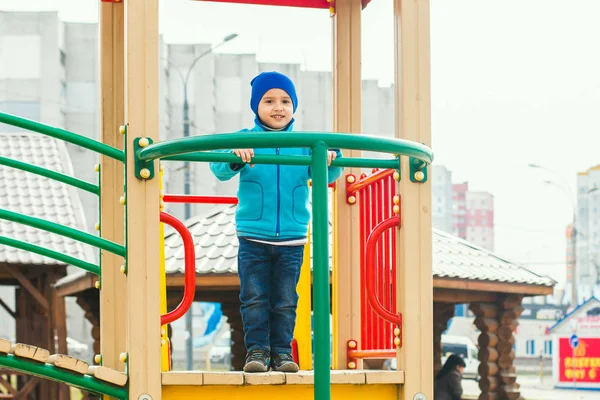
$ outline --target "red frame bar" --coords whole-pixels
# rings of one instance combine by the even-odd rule
[[[390,231],[385,231],[383,235],[382,245],[383,273],[384,275],[382,281],[383,303],[384,307],[393,311],[394,309],[390,302],[391,293],[390,276],[391,261],[390,256],[390,246],[393,245],[389,243]],[[392,202],[391,188],[389,184],[389,179],[382,180],[383,194],[383,203],[382,205],[384,218],[388,218],[392,216],[391,204]],[[384,344],[385,348],[389,348],[390,340],[392,333],[390,324],[384,322],[383,326]]]
[[[238,199],[234,196],[207,196],[185,195],[173,195],[167,194],[163,196],[163,201],[167,203],[184,203],[219,204],[238,204]]]
[[[379,180],[386,178],[388,176],[392,175],[396,171],[393,169],[387,169],[385,170],[379,170],[370,175],[363,177],[361,174],[361,178],[357,181],[351,184],[348,184],[346,188],[347,192],[347,195],[352,195],[363,188],[368,186]]]
[[[371,359],[392,358],[396,357],[396,349],[388,349],[386,350],[348,350],[348,358],[353,359]]]
[[[161,316],[161,326],[168,324],[182,317],[189,309],[193,303],[195,295],[195,249],[193,239],[191,234],[185,225],[179,220],[167,213],[161,211],[160,216],[160,221],[173,227],[181,236],[183,241],[184,247],[185,273],[184,281],[185,281],[183,298],[178,306],[172,311]]]
[[[225,3],[244,4],[264,5],[275,6],[295,7],[308,8],[328,9],[334,4],[328,2],[327,0],[199,0],[202,1],[221,2]],[[364,3],[363,7],[367,5]]]
[[[377,248],[376,246],[379,238],[385,230],[401,225],[400,215],[397,215],[381,222],[373,229],[367,241],[366,252],[366,266],[367,270],[366,274],[367,278],[366,286],[367,296],[369,303],[375,312],[382,318],[396,325],[401,326],[401,317],[399,314],[395,314],[385,309],[379,300],[376,293],[377,289],[376,284],[376,268],[375,257]]]

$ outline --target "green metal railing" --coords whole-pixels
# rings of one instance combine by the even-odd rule
[[[334,160],[331,165],[336,166],[363,168],[398,169],[398,158],[390,159],[362,159],[350,158],[343,161],[339,159]],[[311,165],[312,160],[310,156],[263,155],[255,155],[252,159],[252,164],[274,164],[297,165]],[[186,161],[209,162],[214,159],[215,152],[199,152],[195,153],[177,155],[163,158],[163,160],[176,161]],[[240,162],[239,157],[231,153],[223,153],[218,161],[234,163]]]
[[[118,244],[82,231],[38,218],[2,209],[0,209],[0,219],[2,219],[26,225],[53,233],[65,236],[99,248],[120,256],[125,257],[126,254],[124,246]]]
[[[269,132],[243,132],[201,136],[177,139],[154,144],[140,151],[137,158],[141,161],[146,161],[159,158],[164,158],[181,154],[186,154],[201,151],[237,148],[292,148],[301,147],[310,148],[319,142],[326,143],[329,148],[336,148],[360,150],[385,153],[398,154],[416,158],[429,165],[433,160],[433,154],[427,146],[417,143],[400,139],[391,139],[368,135],[363,135],[332,133],[300,132],[273,133]]]
[[[41,167],[27,163],[1,156],[0,157],[0,165],[3,165],[35,174],[64,183],[94,194],[99,195],[100,191],[98,186],[71,176],[67,175]]]
[[[34,253],[54,259],[74,266],[98,275],[100,275],[100,267],[96,265],[80,259],[39,246],[3,236],[0,236],[0,244],[16,248]]]
[[[247,132],[193,137],[152,144],[148,139],[138,138],[134,141],[135,153],[136,171],[153,168],[152,161],[156,159],[173,160],[227,162],[240,162],[239,158],[233,154],[213,151],[235,148],[303,147],[312,149],[312,156],[276,156],[256,155],[251,159],[252,164],[310,165],[312,169],[313,245],[314,264],[313,269],[314,329],[315,346],[314,367],[315,376],[314,395],[315,399],[330,400],[330,323],[329,316],[330,301],[328,238],[327,171],[327,152],[329,148],[355,149],[409,156],[411,170],[423,170],[433,161],[433,154],[429,148],[417,143],[396,139],[387,139],[373,136],[329,133],[310,133],[294,132],[284,133]],[[399,159],[381,160],[342,157],[334,161],[332,165],[342,167],[379,167],[400,169]],[[145,177],[150,180],[153,174],[146,170]]]
[[[128,391],[127,387],[120,387],[98,380],[90,375],[81,375],[55,367],[54,365],[41,363],[16,357],[10,354],[0,354],[0,365],[17,371],[67,384],[77,388],[97,394],[109,396],[121,400],[128,400]]]
[[[80,146],[122,162],[125,162],[125,153],[119,149],[68,131],[9,114],[0,112],[0,122],[13,126],[36,132]],[[125,257],[126,253],[125,247],[78,230],[33,217],[6,210],[0,208],[0,218],[10,221],[27,225],[71,238],[113,253]],[[65,174],[21,161],[0,156],[0,164],[9,167],[38,175],[66,184],[99,196],[100,192],[99,186]],[[98,275],[102,272],[99,266],[43,247],[6,237],[0,235],[0,243],[44,256],[67,263]]]
[[[96,152],[102,154],[119,161],[125,162],[125,153],[116,148],[78,134],[62,129],[42,124],[38,122],[23,118],[10,114],[0,112],[0,123],[4,123],[13,126],[36,132],[62,140]]]
[[[64,383],[91,392],[122,400],[126,400],[128,396],[128,387],[120,387],[98,380],[90,375],[80,375],[57,368],[53,365],[40,363],[19,358],[9,354],[7,355],[0,354],[0,365],[15,370]],[[78,230],[38,218],[3,209],[0,209],[0,219],[22,224],[70,238],[126,258],[126,248],[118,244]],[[125,152],[102,143],[65,130],[53,127],[5,113],[0,113],[0,122],[53,137],[85,148],[112,158],[118,161],[125,162]],[[9,167],[42,176],[100,196],[100,190],[99,186],[62,173],[24,162],[0,156],[0,164]],[[101,266],[47,248],[0,235],[0,244],[31,252],[69,264],[100,276],[101,272]]]

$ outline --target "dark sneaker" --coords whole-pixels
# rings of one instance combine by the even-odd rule
[[[299,367],[294,360],[292,355],[289,353],[271,353],[272,360],[271,361],[271,366],[272,370],[277,371],[283,372],[294,373],[299,371]]]
[[[269,369],[270,358],[267,352],[263,350],[252,350],[247,354],[244,367],[244,372],[267,372]]]

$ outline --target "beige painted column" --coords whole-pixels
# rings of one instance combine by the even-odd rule
[[[398,290],[398,308],[403,316],[403,346],[398,355],[398,368],[405,371],[405,383],[400,389],[399,400],[412,400],[417,393],[423,393],[428,400],[433,400],[433,357],[432,353],[433,333],[432,243],[431,198],[431,178],[425,183],[414,183],[409,179],[409,157],[402,157],[402,175],[398,190],[402,199],[401,205],[402,227],[399,231],[397,246],[398,262],[397,274]],[[429,0],[394,0],[396,69],[395,87],[396,137],[413,141],[431,146],[430,97],[430,61]]]
[[[155,176],[150,181],[140,180],[135,177],[133,152],[129,151],[127,157],[127,222],[128,266],[127,289],[127,341],[129,357],[129,399],[138,399],[143,394],[149,395],[152,400],[161,400],[161,385],[160,298],[159,293],[160,289],[159,192],[159,175],[158,162],[154,160]],[[158,0],[127,0],[125,4],[126,70],[126,98],[127,144],[128,149],[133,149],[133,140],[137,137],[147,137],[157,142],[159,137],[158,78]]]
[[[100,30],[101,52],[100,90],[101,112],[101,142],[122,150],[124,138],[119,132],[119,126],[124,124],[124,8],[123,3],[100,2]],[[126,300],[124,294],[126,290],[126,278],[120,271],[120,267],[124,262],[123,258],[106,251],[101,250],[102,266],[102,278],[100,294],[100,329],[102,362],[103,366],[123,371],[125,365],[119,361],[119,354],[126,351],[126,328],[124,324],[126,316]],[[107,156],[100,156],[100,185],[101,189],[100,210],[101,237],[124,245],[124,209],[119,200],[124,191],[124,164]]]
[[[346,344],[349,339],[359,340],[360,334],[360,256],[359,210],[357,206],[351,206],[346,203],[345,176],[338,180],[335,195],[337,223],[333,225],[335,242],[334,250],[337,268],[332,277],[333,291],[334,332],[333,369],[346,369]],[[361,70],[361,0],[336,0],[336,14],[333,20],[333,100],[334,113],[333,128],[334,132],[360,133],[362,129],[361,100],[362,91]],[[360,157],[360,151],[344,150],[344,156]],[[360,169],[346,169],[345,174],[360,175]],[[362,369],[362,360],[357,367]]]

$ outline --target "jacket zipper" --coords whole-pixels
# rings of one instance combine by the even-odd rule
[[[277,168],[277,215],[276,232],[276,236],[280,236],[280,166],[278,163]],[[280,150],[278,147],[276,150],[276,154],[278,155],[280,154]]]

